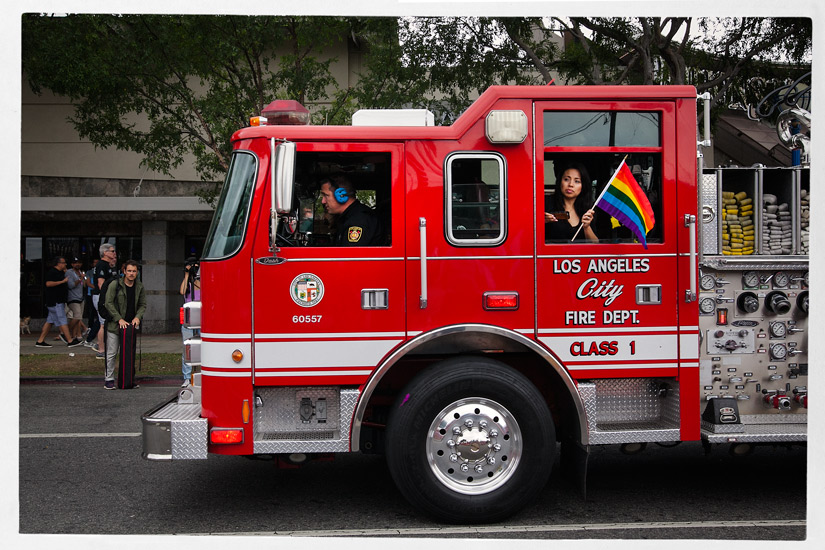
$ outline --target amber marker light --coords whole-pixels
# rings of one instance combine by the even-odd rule
[[[249,400],[244,400],[242,406],[242,419],[244,424],[248,424],[249,423],[250,413],[250,409]]]
[[[232,352],[232,358],[234,362],[239,363],[241,362],[243,358],[243,353],[239,350],[237,349]]]
[[[210,443],[215,444],[238,444],[243,443],[243,429],[237,428],[213,428],[210,432]]]

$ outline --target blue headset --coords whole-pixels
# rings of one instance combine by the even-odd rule
[[[342,187],[339,187],[334,190],[334,196],[337,202],[341,204],[346,203],[349,199],[349,197],[346,189]]]

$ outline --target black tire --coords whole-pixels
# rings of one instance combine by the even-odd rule
[[[387,463],[396,485],[409,502],[424,512],[440,520],[452,523],[471,524],[495,522],[510,516],[532,500],[545,486],[554,463],[556,450],[555,431],[551,415],[541,394],[526,377],[503,363],[484,357],[458,357],[437,363],[416,376],[401,393],[393,407],[388,422],[386,447]]]

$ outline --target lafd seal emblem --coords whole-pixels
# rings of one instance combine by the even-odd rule
[[[303,273],[294,278],[290,286],[290,294],[294,302],[301,307],[312,307],[319,303],[323,297],[324,291],[324,287],[320,278],[311,273]]]

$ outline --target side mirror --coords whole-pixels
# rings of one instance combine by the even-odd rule
[[[273,137],[270,142],[271,172],[271,202],[270,225],[270,248],[275,254],[278,250],[276,239],[279,215],[287,214],[291,211],[294,182],[295,155],[296,146],[293,142],[281,142],[276,145],[276,141]]]
[[[280,142],[276,147],[274,137],[271,141],[272,175],[272,208],[274,214],[287,214],[291,211],[294,182],[294,177],[296,144],[292,142]]]

